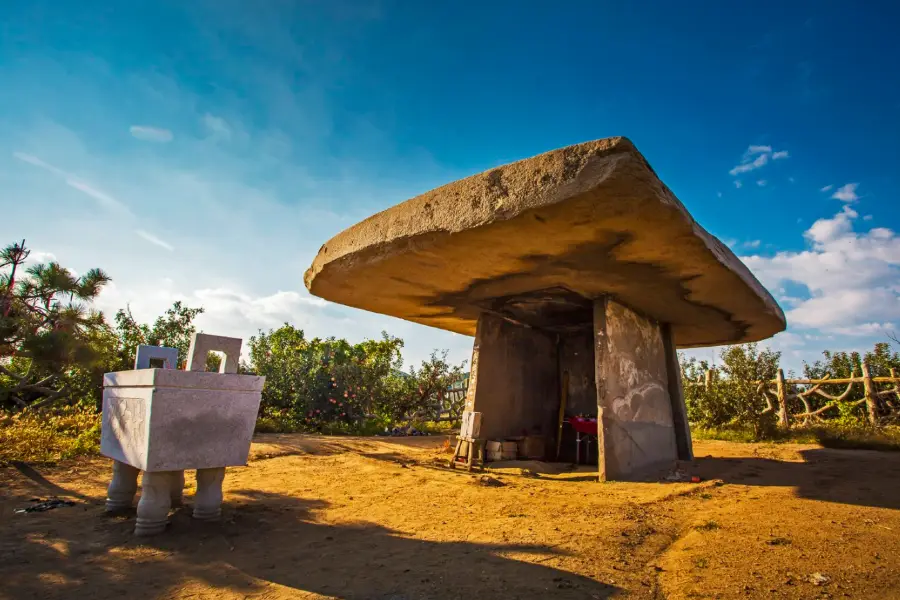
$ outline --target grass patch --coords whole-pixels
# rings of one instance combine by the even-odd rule
[[[99,453],[101,415],[96,409],[85,407],[63,407],[38,411],[28,411],[0,416],[0,465],[6,465],[12,462],[49,463],[84,455],[94,455]]]
[[[862,449],[888,451],[900,451],[900,426],[889,426],[881,428],[857,428],[823,427],[814,429],[813,433],[817,442],[827,448]]]
[[[786,443],[818,444],[828,448],[861,449],[888,451],[900,451],[900,426],[895,425],[876,428],[860,426],[819,425],[821,426],[797,428],[786,431],[778,430],[770,437],[759,439],[751,430],[735,428],[692,428],[692,437],[697,440],[717,440],[744,443],[767,442]]]
[[[714,531],[720,528],[719,524],[716,521],[710,520],[702,524],[695,526],[695,530],[704,532],[707,531]]]

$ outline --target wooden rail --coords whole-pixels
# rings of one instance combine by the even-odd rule
[[[776,378],[772,380],[746,382],[757,387],[757,391],[766,402],[767,407],[763,412],[776,412],[781,427],[789,427],[791,418],[802,418],[805,424],[813,420],[822,420],[822,414],[846,401],[853,391],[855,384],[863,383],[863,398],[849,403],[850,407],[865,404],[869,422],[876,426],[884,415],[900,415],[900,377],[895,369],[891,368],[889,377],[874,377],[870,375],[869,365],[863,360],[860,377],[851,373],[851,377],[841,378],[832,378],[828,375],[820,379],[785,379],[783,370],[779,369]],[[703,385],[707,390],[714,386],[718,376],[715,369],[705,371],[700,381],[685,380],[685,385]],[[804,405],[804,412],[791,414],[788,409],[788,403],[792,400],[798,400]],[[841,394],[831,395],[820,388],[830,385],[847,385]],[[814,396],[819,396],[829,401],[823,406],[813,409],[809,399]],[[889,389],[878,390],[876,384],[894,384]],[[810,386],[805,389],[794,391],[792,386]]]

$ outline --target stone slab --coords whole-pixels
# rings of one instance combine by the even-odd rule
[[[513,324],[493,315],[483,315],[479,321],[474,350],[467,401],[472,410],[482,413],[480,437],[493,440],[534,435],[543,437],[548,446],[545,455],[549,456],[550,445],[555,438],[559,406],[558,362],[555,336],[538,330]]]
[[[599,471],[601,480],[621,479],[647,468],[678,459],[678,455],[667,368],[667,357],[661,326],[612,300],[598,299],[595,303],[595,352],[598,407],[598,424],[601,447]]]
[[[628,139],[618,137],[583,143],[503,166],[444,186],[383,211],[342,232],[324,244],[304,278],[310,293],[331,301],[467,335],[475,335],[479,314],[491,312],[545,329],[575,325],[590,330],[592,299],[607,295],[660,322],[671,323],[675,343],[681,348],[763,340],[786,328],[784,315],[777,303],[741,261],[727,247],[698,224]]]
[[[170,471],[245,465],[265,379],[254,375],[223,374],[159,369],[145,369],[104,374],[104,382],[101,451],[103,455],[145,471]]]

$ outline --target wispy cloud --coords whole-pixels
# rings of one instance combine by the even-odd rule
[[[735,188],[736,188],[740,189],[742,186],[743,185],[741,181],[739,180],[735,180],[734,183]]]
[[[765,153],[766,154],[759,154],[756,158],[751,161],[740,164],[731,169],[729,172],[732,176],[742,173],[748,172],[765,166],[768,162],[769,158],[769,154]]]
[[[751,155],[763,153],[772,153],[772,147],[767,145],[749,145],[746,155]]]
[[[208,137],[217,140],[226,141],[231,139],[232,135],[232,130],[228,123],[225,119],[206,113],[203,117],[202,122],[207,131]]]
[[[167,250],[167,251],[174,252],[174,247],[170,244],[151,234],[143,230],[137,229],[136,228],[135,232],[138,236],[151,243]]]
[[[729,173],[733,176],[737,175],[741,173],[746,173],[763,167],[768,164],[770,160],[778,160],[788,158],[789,154],[787,150],[773,151],[772,146],[766,145],[750,145],[743,155],[740,163],[731,169]]]
[[[756,183],[758,187],[763,187],[767,185],[767,180],[761,179],[759,181],[758,179]]]
[[[748,248],[759,248],[761,244],[761,240],[751,240],[743,242],[743,247]]]
[[[13,156],[18,159],[43,169],[63,179],[67,185],[91,197],[95,200],[104,208],[112,212],[122,215],[131,215],[131,212],[126,205],[107,193],[67,172],[44,161],[35,156],[19,152],[14,152]]]
[[[850,203],[854,202],[859,199],[859,197],[856,192],[859,183],[849,183],[840,187],[832,194],[831,198]]]
[[[129,130],[132,136],[139,140],[146,141],[164,143],[172,141],[173,135],[171,130],[149,126],[132,125]]]
[[[829,185],[824,186],[821,188],[820,189],[821,192],[827,192],[833,189],[833,185],[829,184]]]

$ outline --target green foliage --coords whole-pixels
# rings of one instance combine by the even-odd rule
[[[24,267],[30,253],[23,243],[10,245],[0,251],[0,408],[40,407],[72,396],[85,386],[84,373],[100,367],[104,359],[105,323],[102,314],[87,307],[110,278],[99,269],[92,269],[79,278],[55,262]]]
[[[342,339],[307,339],[303,331],[286,324],[280,328],[250,338],[250,363],[245,369],[268,378],[263,392],[260,428],[268,430],[330,430],[336,427],[346,431],[388,427],[395,421],[407,419],[423,420],[432,417],[439,408],[444,393],[461,375],[463,366],[451,366],[446,360],[446,356],[435,353],[419,367],[403,374],[401,356],[402,340],[383,334],[382,340],[368,340],[353,345]]]
[[[900,372],[900,354],[893,352],[889,343],[876,343],[873,349],[861,355],[859,352],[832,352],[827,350],[823,352],[824,360],[819,360],[812,364],[804,363],[804,375],[811,379],[820,379],[830,374],[832,378],[847,378],[861,375],[863,362],[867,362],[871,377],[888,377],[892,368]],[[829,421],[844,427],[864,426],[867,422],[866,406],[863,404],[853,405],[864,397],[864,388],[860,385],[851,387],[851,392],[844,401],[840,403],[826,415]],[[826,400],[814,397],[812,403],[814,409],[824,406]]]
[[[203,313],[203,309],[184,306],[181,301],[177,301],[151,325],[137,323],[129,309],[121,309],[115,314],[116,332],[119,339],[117,370],[125,370],[133,368],[137,346],[142,344],[177,348],[181,365],[186,362],[192,335],[197,331],[193,322],[196,317]],[[209,368],[214,367],[218,371],[218,360],[210,358],[207,363]]]
[[[0,466],[16,461],[33,462],[52,462],[87,454],[95,454],[99,452],[100,429],[100,414],[92,407],[76,407],[66,406],[51,409],[27,410],[11,415],[0,415]]]
[[[718,369],[720,374],[708,387],[703,384],[703,376],[709,368],[707,362],[682,358],[683,380],[693,384],[683,386],[689,421],[703,428],[728,428],[749,430],[756,439],[772,437],[775,427],[775,411],[768,410],[765,401],[757,391],[758,382],[776,378],[781,353],[759,348],[758,344],[746,344],[727,347],[721,354],[722,365]]]

